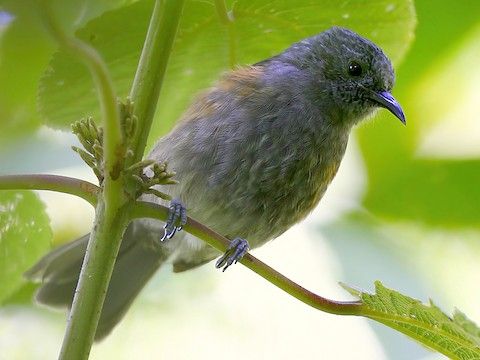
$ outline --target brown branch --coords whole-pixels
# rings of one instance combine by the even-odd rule
[[[336,301],[325,298],[306,289],[289,279],[253,256],[247,253],[240,262],[245,266],[276,286],[308,305],[325,312],[341,315],[360,315],[362,311],[362,305],[361,301]],[[211,246],[222,252],[226,250],[230,242],[228,239],[197,221],[189,217],[186,224],[183,228],[184,230],[208,243]],[[168,208],[160,205],[147,202],[137,202],[132,210],[131,216],[134,218],[155,218],[162,221],[166,221],[168,214]]]

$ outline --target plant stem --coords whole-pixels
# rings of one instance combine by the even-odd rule
[[[124,165],[125,149],[122,133],[119,109],[112,83],[106,66],[99,54],[92,47],[77,39],[66,35],[56,21],[49,0],[41,0],[42,6],[41,12],[46,27],[62,47],[84,63],[89,69],[98,91],[104,131],[103,141],[104,155],[103,169],[104,179],[102,186],[102,192],[98,199],[94,226],[90,236],[87,249],[76,290],[60,355],[60,359],[64,360],[87,359],[89,355],[116,258],[127,223],[126,218],[121,210],[127,201],[123,188],[122,170]]]
[[[96,206],[97,198],[100,188],[92,183],[78,179],[63,176],[34,174],[28,174],[26,175],[14,175],[0,176],[0,189],[3,190],[28,189],[35,190],[47,190],[65,193],[77,196],[82,198],[94,206]]]
[[[76,38],[68,36],[62,29],[55,19],[51,5],[51,0],[41,0],[42,7],[40,11],[47,29],[64,50],[83,62],[88,68],[91,74],[98,92],[101,109],[101,114],[105,132],[104,145],[105,174],[111,174],[115,181],[118,176],[118,162],[123,160],[121,149],[123,143],[119,109],[112,81],[109,74],[106,64],[96,50],[84,42]],[[112,190],[119,191],[120,184],[112,184]]]
[[[156,0],[146,39],[139,62],[130,94],[130,97],[134,104],[134,112],[138,119],[138,129],[133,141],[133,149],[135,156],[132,162],[140,161],[145,150],[146,143],[156,108],[166,69],[183,8],[184,0]]]
[[[331,313],[345,315],[360,315],[361,306],[360,302],[344,302],[329,300],[311,292],[297,284],[251,255],[247,253],[240,262],[247,267],[278,287],[305,303],[317,309]],[[90,182],[62,176],[48,175],[28,175],[0,176],[0,190],[27,189],[48,190],[66,193],[78,196],[95,205],[99,188]],[[206,226],[189,217],[187,223],[184,227],[184,230],[201,239],[221,252],[225,251],[229,244],[229,240]],[[168,216],[168,208],[157,204],[139,201],[134,204],[130,214],[130,219],[147,217],[165,221]],[[104,248],[103,251],[108,250],[108,257],[112,258],[113,251]],[[371,314],[362,314],[372,318]],[[127,220],[122,218],[121,224]],[[103,242],[108,243],[108,240]]]
[[[122,171],[125,167],[124,160],[126,151],[123,139],[119,110],[110,78],[106,66],[96,51],[78,39],[68,37],[56,23],[48,0],[42,0],[42,14],[46,26],[62,47],[82,60],[89,68],[98,91],[101,105],[104,130],[103,144],[104,148],[104,157],[102,193],[98,200],[94,227],[91,233],[74,298],[59,359],[87,359],[92,345],[103,304],[123,234],[128,222],[129,203],[125,195]],[[152,120],[170,52],[176,32],[184,0],[156,0],[146,40],[132,90],[131,97],[138,107],[136,114],[138,118],[138,132],[135,136],[133,149],[134,153],[133,162],[141,159]]]
[[[111,276],[120,246],[123,233],[128,223],[126,210],[110,209],[101,197],[96,208],[95,224],[91,233],[86,252],[67,325],[67,329],[60,354],[59,359],[64,360],[83,360],[88,358],[94,337]]]
[[[304,303],[325,312],[341,315],[362,315],[363,307],[361,301],[352,301],[344,302],[331,300],[320,296],[302,287],[251,255],[247,253],[240,262],[245,266],[264,278],[268,281]],[[187,224],[182,228],[186,231],[204,241],[221,252],[224,252],[229,245],[230,241],[226,238],[193,219],[188,217]],[[165,221],[168,215],[168,208],[157,204],[145,202],[137,202],[132,210],[131,215],[134,218],[150,217]]]

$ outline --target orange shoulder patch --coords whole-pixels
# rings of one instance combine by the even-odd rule
[[[216,85],[200,94],[184,114],[181,121],[194,121],[205,118],[208,118],[227,104],[223,103],[222,96],[217,96],[222,93],[227,93],[239,98],[244,98],[249,96],[259,89],[261,78],[263,74],[263,69],[258,66],[248,66],[239,68],[223,75]]]
[[[241,96],[247,96],[253,93],[259,87],[261,78],[263,74],[263,69],[259,66],[248,66],[239,68],[224,75],[217,85],[217,87],[219,90],[232,92]]]

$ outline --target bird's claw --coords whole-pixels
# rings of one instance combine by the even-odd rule
[[[186,208],[182,202],[177,199],[173,199],[170,204],[169,209],[169,214],[166,222],[164,226],[164,233],[160,241],[165,241],[166,239],[170,239],[174,236],[176,232],[178,232],[182,230],[187,221]]]
[[[243,256],[247,253],[250,247],[248,241],[244,239],[240,238],[235,238],[230,244],[228,248],[224,254],[219,258],[215,264],[216,268],[223,268],[222,270],[223,272],[231,265],[241,260]]]

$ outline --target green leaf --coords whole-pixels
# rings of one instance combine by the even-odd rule
[[[412,162],[398,157],[396,167],[391,167],[388,175],[379,170],[376,175],[370,176],[369,189],[364,200],[364,205],[371,211],[378,215],[397,220],[406,219],[415,219],[427,223],[445,227],[462,226],[479,226],[480,202],[480,187],[471,185],[480,183],[480,160],[467,160],[463,161],[418,159]],[[375,167],[371,158],[365,162],[371,164],[372,174]],[[387,164],[386,160],[381,164]]]
[[[30,134],[42,124],[36,112],[36,94],[39,79],[47,64],[50,57],[54,50],[54,46],[39,25],[37,20],[29,12],[18,9],[13,21],[3,33],[0,44],[0,146],[6,146],[17,137]]]
[[[460,326],[468,333],[472,335],[478,339],[480,338],[480,329],[474,322],[467,318],[465,314],[460,311],[461,310],[456,309],[454,313],[453,319],[455,323],[456,323]]]
[[[33,192],[27,191],[1,191],[0,197],[0,304],[10,297],[24,285],[23,274],[36,260],[50,248],[50,243],[52,236],[52,232],[50,228],[49,219],[45,211],[44,205]]]
[[[0,146],[7,146],[18,137],[30,135],[42,125],[37,110],[37,97],[39,80],[55,50],[56,45],[44,29],[39,13],[38,0],[1,0],[0,5],[0,10],[10,13],[13,18],[10,24],[4,29],[0,27]],[[67,32],[72,32],[91,18],[97,16],[108,9],[112,9],[133,1],[131,0],[78,0],[72,1],[54,0],[52,4]]]
[[[1,305],[5,306],[12,305],[27,305],[27,306],[32,304],[32,300],[36,291],[41,284],[30,282],[26,282],[21,286],[10,296],[3,301]]]
[[[375,294],[370,294],[353,289],[343,285],[350,293],[360,298],[363,303],[362,315],[377,321],[401,332],[418,341],[424,345],[441,353],[452,359],[480,359],[480,329],[461,312],[456,311],[452,318],[443,313],[432,301],[426,305],[417,300],[385,287],[378,280],[375,284]]]
[[[192,100],[193,94],[211,85],[221,72],[230,68],[232,64],[251,64],[278,53],[295,41],[320,32],[333,25],[349,27],[378,43],[396,63],[405,53],[412,39],[415,22],[413,3],[409,0],[351,2],[346,0],[334,2],[301,0],[295,2],[284,0],[272,1],[248,0],[228,1],[234,20],[233,26],[225,26],[219,20],[213,2],[189,0],[186,5],[160,98],[160,105],[150,137],[150,143],[171,127]],[[124,97],[128,95],[138,60],[152,7],[152,1],[142,1],[108,13],[92,21],[77,33],[79,37],[94,46],[101,54],[109,67],[119,96]],[[41,112],[50,126],[66,128],[75,120],[88,115],[98,117],[99,111],[94,89],[87,71],[77,62],[66,54],[58,53],[52,60],[48,71],[42,79],[39,94]]]

